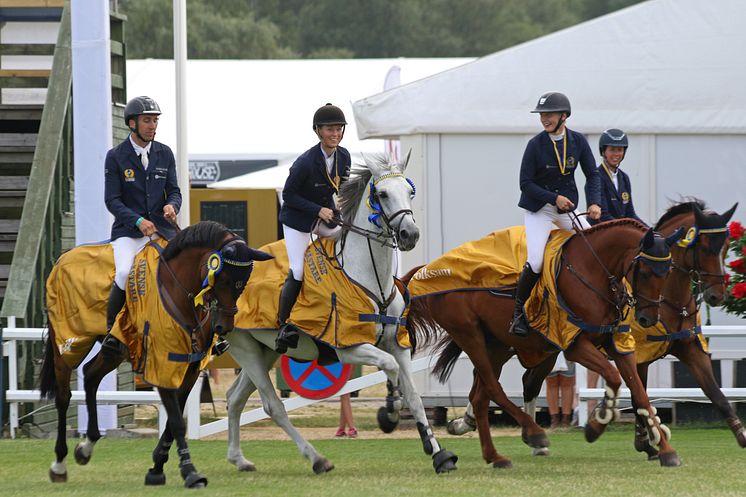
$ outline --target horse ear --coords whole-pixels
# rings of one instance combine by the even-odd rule
[[[409,162],[412,150],[411,148],[410,148],[403,162],[402,163],[402,173],[407,170],[408,162]]]
[[[376,177],[380,175],[381,171],[380,167],[375,160],[371,159],[364,154],[360,154],[366,166],[373,176]]]
[[[684,235],[685,231],[684,227],[679,227],[675,232],[665,239],[666,243],[667,246],[670,247],[677,243],[682,237]]]
[[[655,233],[653,229],[654,228],[649,228],[649,229],[643,238],[641,244],[641,248],[646,249],[652,247],[654,243],[654,239]]]
[[[727,225],[734,213],[738,205],[737,201],[732,207],[732,208],[727,211],[720,216],[720,219],[723,226]]]
[[[264,261],[275,258],[271,254],[258,250],[249,247],[248,249],[251,260],[258,261]]]
[[[697,204],[698,203],[693,203],[693,209],[695,217],[695,221],[696,225],[700,227],[704,226],[707,222],[707,218]]]

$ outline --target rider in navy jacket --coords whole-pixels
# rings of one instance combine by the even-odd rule
[[[177,182],[174,156],[169,147],[154,140],[161,111],[157,103],[150,97],[142,96],[131,99],[125,107],[124,120],[131,132],[127,139],[107,152],[105,163],[105,188],[104,197],[107,208],[114,216],[111,235],[115,269],[115,277],[111,288],[107,310],[107,332],[111,328],[126,299],[125,289],[128,275],[136,255],[152,237],[159,235],[169,239],[175,235],[175,229],[170,223],[175,222],[182,200]],[[109,333],[101,344],[105,352],[110,349],[118,353],[124,346]]]
[[[335,208],[333,196],[336,191],[328,179],[326,163],[320,145],[316,144],[297,158],[291,168],[282,193],[283,203],[279,217],[281,223],[301,232],[310,233],[317,220],[320,209],[324,207],[331,209]],[[336,166],[339,170],[340,184],[349,177],[351,165],[351,159],[349,151],[341,146],[336,146]]]
[[[620,165],[626,155],[628,144],[627,136],[622,130],[612,128],[603,132],[599,141],[599,150],[603,159],[602,164],[597,168],[601,181],[601,203],[602,213],[600,221],[624,218],[632,218],[644,223],[635,212],[632,198],[631,183],[628,175],[620,169]]]
[[[333,221],[336,209],[334,195],[339,192],[340,185],[350,176],[351,160],[349,152],[339,145],[344,135],[346,120],[343,112],[340,108],[329,103],[319,108],[313,115],[313,129],[320,142],[300,155],[291,167],[283,191],[283,203],[279,217],[282,224],[290,269],[280,294],[278,318],[280,331],[276,339],[276,351],[282,353],[297,346],[300,334],[293,326],[286,323],[303,284],[304,258],[311,232],[323,237],[335,236],[341,230]]]
[[[158,232],[168,240],[175,235],[175,228],[164,218],[163,209],[166,204],[172,205],[177,213],[180,209],[182,200],[177,181],[174,155],[169,147],[159,142],[153,141],[150,149],[148,170],[145,170],[129,139],[108,151],[105,162],[105,204],[115,218],[111,231],[111,240],[121,237],[138,238],[144,236],[135,224],[141,217],[154,223]]]
[[[543,130],[528,142],[522,160],[519,181],[521,192],[519,204],[524,210],[524,222],[526,237],[527,259],[516,285],[514,313],[509,332],[522,337],[528,335],[530,329],[524,311],[524,305],[541,274],[543,266],[544,250],[552,229],[573,230],[573,222],[569,214],[575,211],[578,203],[578,191],[573,176],[579,165],[586,176],[588,216],[595,219],[600,217],[600,186],[594,158],[587,141],[583,135],[567,128],[566,123],[571,114],[571,105],[567,96],[559,92],[549,92],[542,95],[532,113],[538,113]],[[584,218],[578,218],[578,222],[582,228],[590,227]]]

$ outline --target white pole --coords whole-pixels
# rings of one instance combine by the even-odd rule
[[[178,181],[182,196],[182,206],[178,216],[178,224],[184,228],[190,224],[189,208],[190,204],[190,185],[188,161],[187,132],[187,109],[186,86],[187,52],[187,11],[186,0],[173,0],[174,51],[176,90],[176,161]]]

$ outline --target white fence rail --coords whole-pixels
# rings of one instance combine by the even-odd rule
[[[5,394],[5,400],[9,405],[11,437],[15,437],[19,425],[18,403],[39,401],[39,390],[17,390],[17,340],[41,340],[45,330],[38,328],[14,328],[14,318],[9,318],[9,327],[2,329],[3,355],[8,358],[9,387]],[[432,389],[434,384],[426,370],[430,369],[433,357],[429,356],[413,360],[412,373],[420,373],[416,382],[424,398],[429,399],[426,404],[438,404],[437,398],[442,400],[466,397],[471,386],[471,363],[461,360],[456,369],[463,369],[459,385],[449,384],[435,393]],[[189,397],[186,408],[188,438],[197,439],[227,430],[227,418],[200,425],[200,393],[203,381],[200,376]],[[711,339],[737,339],[737,345],[720,350],[714,347],[713,358],[732,361],[736,359],[746,358],[746,326],[704,326],[703,333]],[[99,391],[97,398],[99,404],[151,404],[159,406],[159,427],[161,432],[165,426],[166,415],[157,392],[109,391]],[[652,387],[647,389],[651,400],[664,399],[676,401],[694,400],[699,401],[708,400],[700,388],[662,388]],[[580,422],[583,426],[587,420],[587,400],[602,399],[604,391],[600,388],[586,388],[586,369],[577,364],[576,375],[580,405]],[[386,378],[383,372],[376,372],[349,381],[335,396],[340,395],[385,382]],[[252,423],[268,417],[261,407],[242,413],[241,425]],[[299,397],[284,400],[286,410],[290,411],[311,405],[320,401]],[[730,401],[746,401],[746,388],[725,387],[721,390]],[[510,377],[519,378],[521,372],[514,366],[505,365],[503,377],[507,371]],[[73,391],[71,403],[83,403],[86,397],[83,391]],[[506,391],[512,392],[511,398],[520,395],[520,388],[507,387]],[[623,387],[620,392],[621,399],[630,399],[629,390]],[[663,362],[672,362],[671,358]]]

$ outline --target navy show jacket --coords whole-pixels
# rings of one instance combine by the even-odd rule
[[[117,146],[108,151],[105,161],[105,203],[108,210],[113,214],[115,219],[111,231],[111,240],[123,237],[138,238],[143,236],[135,223],[141,217],[154,223],[159,233],[169,240],[175,235],[175,228],[164,218],[163,209],[166,204],[171,204],[178,214],[181,206],[182,199],[177,180],[174,155],[169,147],[153,140],[149,155],[149,165],[146,171],[128,138]]]
[[[585,137],[579,133],[566,128],[567,142],[567,156],[566,175],[561,174],[551,138],[547,132],[543,131],[532,138],[527,144],[522,160],[520,174],[520,184],[521,194],[518,206],[532,212],[537,212],[546,204],[555,205],[557,196],[562,194],[577,206],[579,197],[574,177],[575,171],[579,163],[586,177],[586,197],[587,205],[600,205],[600,183],[594,156]],[[563,140],[556,142],[561,161],[563,155]]]
[[[316,144],[298,157],[292,165],[282,193],[283,201],[279,216],[280,223],[304,233],[310,233],[318,217],[318,213],[322,207],[335,208],[333,196],[335,190],[330,181],[328,176],[334,177],[335,171],[333,167],[331,175],[327,174],[326,163],[320,144]],[[335,159],[340,177],[340,185],[349,177],[351,165],[351,158],[347,149],[337,146]]]
[[[609,175],[601,164],[597,169],[601,184],[601,203],[602,213],[600,221],[591,222],[591,224],[615,219],[628,218],[632,218],[645,223],[640,219],[636,213],[633,205],[631,189],[631,183],[628,175],[620,169],[617,169],[617,174],[618,190],[614,185]]]

